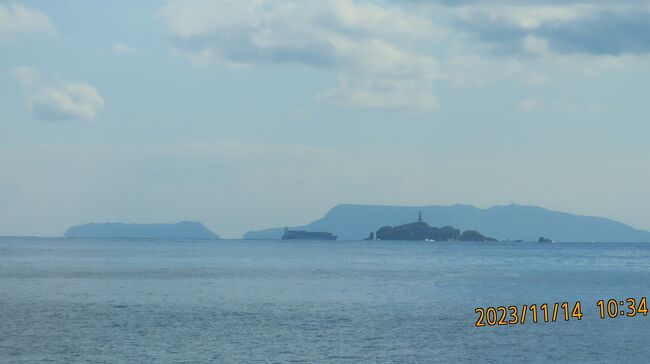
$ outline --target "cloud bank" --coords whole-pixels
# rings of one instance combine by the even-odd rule
[[[196,62],[219,61],[238,66],[293,64],[335,71],[339,79],[338,87],[322,93],[321,98],[340,104],[368,107],[392,106],[399,107],[435,108],[436,100],[433,94],[433,82],[439,77],[436,58],[432,54],[421,49],[421,45],[431,42],[439,32],[427,18],[396,5],[343,0],[321,1],[287,1],[283,0],[241,1],[193,1],[171,1],[160,11],[174,46],[189,53]]]
[[[321,100],[343,105],[363,107],[392,107],[434,110],[439,105],[434,90],[443,81],[453,86],[477,85],[512,73],[523,79],[545,79],[544,75],[534,69],[533,62],[537,59],[555,62],[561,67],[570,66],[571,57],[641,57],[650,53],[650,6],[649,2],[632,0],[615,2],[593,1],[588,3],[571,1],[541,0],[526,2],[504,0],[495,2],[473,0],[461,1],[300,0],[218,0],[170,0],[159,12],[174,47],[188,53],[195,63],[219,62],[238,67],[275,66],[283,64],[294,64],[333,72],[338,81],[336,85],[318,95]]]

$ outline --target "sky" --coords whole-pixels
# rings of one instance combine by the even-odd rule
[[[580,2],[549,0],[518,1],[314,0],[24,1],[0,1],[0,235],[60,236],[71,225],[92,222],[150,223],[198,220],[223,237],[237,238],[250,229],[308,224],[339,203],[419,205],[464,203],[482,207],[515,203],[615,219],[650,231],[650,66],[650,2],[633,0]]]

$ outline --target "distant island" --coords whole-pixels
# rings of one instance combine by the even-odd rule
[[[186,239],[209,240],[219,239],[219,236],[205,227],[201,222],[184,221],[173,224],[136,224],[114,223],[95,223],[73,226],[66,231],[63,237],[70,238],[120,238],[143,239]]]
[[[633,227],[607,218],[578,215],[550,210],[539,207],[513,204],[486,208],[478,208],[470,205],[432,206],[399,206],[342,204],[334,207],[321,218],[301,226],[295,226],[294,230],[315,231],[325,231],[337,235],[339,240],[358,240],[367,239],[369,232],[375,232],[382,227],[411,223],[418,210],[422,211],[425,222],[432,226],[452,226],[460,230],[475,230],[501,241],[523,241],[536,242],[540,236],[551,238],[555,241],[566,242],[650,242],[650,232]],[[243,239],[281,239],[284,229],[279,227],[247,232]]]
[[[450,226],[446,226],[441,228],[432,227],[422,220],[422,215],[420,211],[418,221],[393,227],[391,226],[385,226],[379,229],[376,234],[378,240],[421,240],[444,241],[469,241],[476,242],[497,241],[496,239],[484,236],[476,231],[470,230],[462,232],[459,230]]]

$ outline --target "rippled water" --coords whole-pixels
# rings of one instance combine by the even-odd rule
[[[595,303],[597,299],[650,296],[650,244],[554,244],[490,243],[221,241],[217,242],[35,239],[0,238],[0,363],[64,362],[241,362],[262,363],[285,362],[382,362],[386,363],[482,361],[493,362],[647,362],[650,352],[650,316],[601,320]],[[475,328],[475,307],[549,303],[582,300],[584,317],[578,321]]]

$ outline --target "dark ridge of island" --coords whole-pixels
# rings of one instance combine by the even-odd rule
[[[65,232],[64,237],[69,238],[118,238],[141,239],[183,239],[206,240],[214,240],[219,239],[219,236],[205,227],[202,223],[193,221],[185,221],[172,224],[136,224],[114,223],[94,223],[72,226]]]
[[[446,226],[441,228],[433,227],[423,221],[420,213],[418,221],[393,227],[391,226],[385,226],[379,229],[376,234],[378,240],[421,240],[444,241],[465,241],[478,242],[497,241],[496,239],[484,236],[477,231],[471,230],[462,232],[459,230],[450,226]]]
[[[540,236],[549,237],[556,241],[565,242],[650,242],[650,232],[634,228],[628,225],[606,218],[578,215],[544,209],[540,207],[511,204],[503,206],[495,206],[483,209],[469,205],[429,206],[412,207],[407,206],[366,205],[344,204],[333,208],[323,217],[305,225],[293,227],[297,230],[314,231],[327,231],[337,235],[339,240],[361,240],[367,238],[369,233],[387,225],[392,226],[410,223],[421,209],[424,221],[433,226],[452,226],[461,230],[475,230],[501,241],[521,241],[536,242]],[[246,232],[243,239],[280,239],[283,233],[283,227]]]

